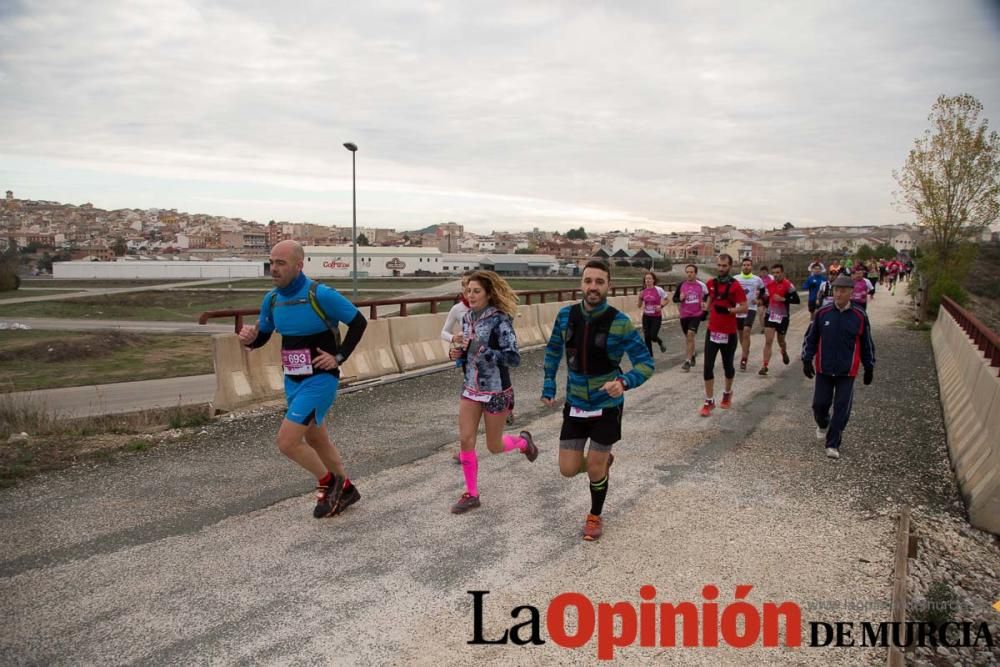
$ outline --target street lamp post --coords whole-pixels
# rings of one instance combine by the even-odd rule
[[[343,144],[345,148],[352,153],[352,211],[353,215],[352,230],[352,297],[354,301],[358,301],[357,274],[357,239],[356,216],[356,179],[355,158],[358,148],[356,144],[349,142]]]

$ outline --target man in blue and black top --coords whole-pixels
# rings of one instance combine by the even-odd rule
[[[337,514],[360,499],[360,493],[347,477],[339,452],[330,439],[323,421],[336,396],[340,374],[339,369],[361,339],[368,322],[354,305],[333,288],[313,282],[303,274],[304,250],[298,242],[287,240],[274,245],[270,254],[270,271],[275,287],[264,297],[258,321],[253,327],[244,326],[239,335],[241,342],[251,350],[265,345],[275,330],[282,335],[281,352],[286,397],[288,408],[278,432],[277,445],[282,453],[315,476],[318,481],[314,517],[320,518]],[[338,326],[342,321],[349,327],[341,343]]]
[[[558,313],[545,354],[542,402],[552,408],[555,404],[557,370],[565,352],[568,369],[567,393],[560,436],[559,466],[563,476],[572,477],[586,469],[590,481],[591,509],[586,520],[582,539],[590,541],[600,538],[603,531],[601,515],[608,488],[608,470],[613,460],[612,445],[621,439],[621,423],[625,391],[639,386],[651,376],[654,370],[654,361],[630,317],[607,304],[607,296],[610,286],[610,267],[602,260],[591,260],[585,265],[581,284],[584,295],[583,301],[563,308]],[[626,374],[620,367],[620,362],[626,353],[633,367]],[[589,454],[585,459],[584,451],[588,438],[590,442]]]
[[[812,408],[817,426],[816,437],[824,441],[827,456],[832,459],[839,459],[843,432],[850,418],[855,378],[859,370],[863,368],[863,383],[868,386],[873,381],[875,354],[870,325],[866,312],[850,301],[855,283],[849,276],[842,275],[833,280],[833,303],[819,307],[804,337],[802,352],[803,370],[807,378],[816,377]]]

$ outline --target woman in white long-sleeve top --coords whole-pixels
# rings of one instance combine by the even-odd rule
[[[472,272],[470,271],[464,274],[461,281],[461,291],[459,295],[459,299],[450,310],[447,317],[441,332],[441,339],[455,346],[461,346],[463,342],[461,333],[455,334],[456,328],[460,333],[461,327],[462,319],[469,309],[469,304],[466,295],[466,291],[468,287],[468,280]]]

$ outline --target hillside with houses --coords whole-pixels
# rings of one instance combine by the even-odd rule
[[[22,256],[23,271],[51,272],[53,262],[75,260],[98,261],[147,258],[204,260],[231,259],[259,260],[267,257],[269,247],[281,240],[294,239],[307,246],[337,247],[350,245],[352,228],[304,222],[273,221],[263,222],[158,208],[104,210],[87,203],[81,205],[16,198],[11,190],[0,202],[0,250],[16,247]],[[661,268],[680,262],[703,262],[721,252],[759,262],[804,255],[828,256],[853,255],[863,247],[890,246],[903,254],[911,252],[921,240],[919,228],[911,225],[884,226],[858,225],[799,227],[787,222],[782,229],[764,230],[731,226],[702,227],[697,231],[665,233],[638,228],[588,234],[583,227],[564,233],[537,228],[522,232],[495,231],[487,235],[467,231],[462,224],[450,221],[411,231],[358,226],[358,245],[364,247],[437,249],[442,255],[535,255],[565,267],[596,255],[618,263]]]

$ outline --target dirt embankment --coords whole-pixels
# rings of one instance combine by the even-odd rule
[[[966,307],[982,322],[996,333],[1000,334],[1000,244],[996,243],[981,244],[976,258],[963,286],[967,290],[969,297]]]

